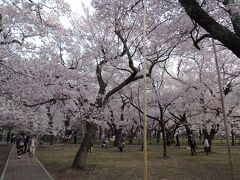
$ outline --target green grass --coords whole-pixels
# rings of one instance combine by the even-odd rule
[[[75,154],[79,146],[70,145],[66,145],[63,150],[54,150],[39,147],[37,151],[37,155],[56,180],[66,180],[84,179],[93,180],[132,180],[143,179],[143,152],[139,151],[140,146],[126,146],[125,152],[118,152],[114,146],[106,150],[98,147],[94,147],[94,152],[88,154],[86,169],[77,171],[70,168],[72,162]],[[230,178],[227,152],[225,146],[213,146],[213,152],[208,156],[206,156],[201,147],[197,149],[198,155],[194,157],[190,156],[190,151],[183,147],[179,149],[172,147],[168,148],[168,154],[169,158],[166,159],[162,158],[162,150],[161,146],[149,146],[148,157],[149,179],[154,180],[162,179],[173,180],[177,179],[180,180],[226,180]],[[236,145],[233,149],[234,164],[236,179],[240,179],[240,147]]]
[[[7,144],[3,144],[5,145],[0,145],[0,176],[4,168],[5,163],[8,157],[9,151],[10,153],[11,146]]]
[[[222,140],[218,138],[215,138],[212,143],[213,143],[214,146],[219,146],[217,145],[223,146],[221,145],[226,145],[226,140]],[[155,138],[151,138],[151,142],[149,138],[148,140],[148,144],[150,145],[162,145],[162,139],[160,139],[160,143],[159,144],[157,143],[157,139]],[[180,144],[184,146],[186,146],[188,144],[188,140],[185,138],[181,139],[180,140]],[[139,145],[141,141],[140,139],[135,138],[133,141],[133,145]],[[101,145],[102,141],[97,138],[94,140],[94,144],[96,144]],[[199,141],[199,138],[195,137],[197,144],[201,146],[202,145],[202,141]],[[240,145],[240,139],[236,139],[235,141],[235,145],[238,146]],[[129,142],[127,138],[125,138],[125,143],[128,144],[128,142]],[[110,144],[113,145],[113,141],[109,141]],[[231,139],[230,142],[231,144]]]

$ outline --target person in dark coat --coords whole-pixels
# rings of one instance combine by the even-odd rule
[[[24,153],[28,152],[27,151],[27,147],[30,137],[29,135],[25,135],[24,140]]]
[[[21,156],[23,152],[24,145],[24,141],[22,135],[18,134],[16,137],[16,144],[17,154],[18,158],[21,158]]]
[[[7,137],[7,143],[9,143],[10,139],[10,132],[8,132]]]
[[[195,150],[196,146],[196,142],[194,138],[193,134],[190,134],[188,140],[188,144],[191,149],[191,152],[192,156],[198,155],[197,154]]]
[[[118,150],[121,152],[123,152],[123,150],[125,146],[124,139],[121,138],[118,143]]]

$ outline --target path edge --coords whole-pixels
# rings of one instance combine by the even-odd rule
[[[36,160],[44,171],[46,173],[50,180],[54,180],[54,179],[51,175],[43,165],[40,161],[37,156],[35,156]],[[2,180],[1,178],[0,180]]]
[[[11,148],[11,149],[8,155],[8,157],[3,170],[1,175],[0,180],[3,180],[4,179],[7,168],[11,154],[13,149],[13,144]]]

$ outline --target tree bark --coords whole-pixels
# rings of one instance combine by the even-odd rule
[[[54,140],[53,129],[53,115],[51,113],[51,107],[49,106],[45,107],[47,108],[47,115],[49,120],[48,125],[49,123],[49,135],[50,133],[49,138],[49,144],[52,145],[54,144]]]
[[[161,131],[159,130],[157,130],[157,142],[158,146],[160,142],[160,137]]]
[[[97,129],[97,125],[89,122],[86,122],[86,130],[87,130],[80,147],[76,155],[75,156],[74,160],[72,164],[72,167],[77,169],[82,168],[84,167],[88,151],[90,147],[93,142],[93,138],[95,135]]]
[[[114,146],[118,146],[119,141],[120,139],[121,133],[121,129],[115,129],[115,135]]]
[[[231,133],[232,138],[230,139],[232,139],[232,143],[231,143],[233,147],[235,144],[235,140],[233,139],[235,139],[233,130],[232,128]]]
[[[163,157],[166,158],[167,156],[167,151],[166,140],[165,127],[162,127],[162,132],[163,146]]]
[[[133,138],[129,138],[128,141],[129,141],[129,145],[132,145],[133,143]]]
[[[163,157],[166,158],[167,156],[167,150],[166,135],[166,131],[164,122],[160,121],[160,125],[162,134],[163,146]]]

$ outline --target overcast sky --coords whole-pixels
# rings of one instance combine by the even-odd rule
[[[91,0],[65,0],[65,2],[68,2],[71,6],[72,10],[75,12],[81,13],[82,9],[82,3],[84,3],[87,7],[91,7]]]
[[[90,8],[90,12],[91,10],[91,0],[63,0],[68,3],[69,3],[73,12],[74,13],[75,13],[79,14],[84,15],[83,8],[83,4],[87,7],[89,7]],[[70,27],[70,23],[68,18],[64,17],[60,17],[60,19],[65,27]]]

